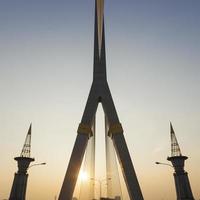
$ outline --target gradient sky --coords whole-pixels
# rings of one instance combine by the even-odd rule
[[[13,158],[19,155],[30,123],[33,122],[32,155],[39,162],[47,162],[47,166],[40,166],[30,169],[27,196],[27,200],[53,200],[55,195],[59,193],[76,136],[76,131],[82,115],[92,80],[93,54],[94,0],[60,0],[2,1],[0,3],[0,145],[0,199],[8,198],[16,168],[16,164]],[[195,198],[200,199],[199,183],[200,179],[199,169],[200,163],[200,55],[200,0],[106,0],[105,5],[107,65],[108,79],[117,110],[125,131],[125,136],[145,199],[152,200],[170,200],[175,199],[175,192],[172,169],[168,167],[154,165],[155,161],[165,161],[170,154],[169,121],[172,121],[183,154],[189,156],[186,166],[189,175]],[[102,149],[100,145],[104,141],[103,112],[99,108],[98,115],[97,149]],[[99,158],[96,164],[104,162],[103,150],[98,152]],[[103,178],[102,163],[97,171],[97,178]]]

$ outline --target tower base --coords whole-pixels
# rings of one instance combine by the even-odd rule
[[[28,177],[27,171],[30,164],[30,163],[34,161],[34,159],[32,158],[20,157],[16,157],[15,159],[18,163],[18,172],[16,173],[15,174],[13,183],[10,195],[9,200],[25,200],[26,194],[27,183]]]

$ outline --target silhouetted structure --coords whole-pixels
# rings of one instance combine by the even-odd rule
[[[102,198],[99,200],[121,200],[121,198],[119,197],[115,197],[114,199],[108,198]]]
[[[121,197],[117,196],[113,199],[109,198],[102,198],[99,200],[121,200]]]
[[[15,174],[13,183],[10,195],[9,200],[25,200],[27,184],[28,174],[27,175],[27,170],[30,164],[30,163],[34,161],[34,160],[35,159],[30,157],[31,149],[31,125],[30,125],[25,141],[20,157],[16,157],[15,160],[17,161],[18,165],[18,172],[16,173]]]
[[[94,45],[94,66],[93,81],[90,92],[83,115],[77,131],[78,133],[71,156],[67,170],[59,196],[59,200],[71,200],[72,198],[77,179],[89,139],[94,136],[95,118],[97,108],[99,103],[102,104],[105,115],[106,133],[112,140],[120,165],[130,198],[132,200],[143,200],[142,194],[130,156],[123,133],[123,129],[118,117],[114,104],[110,91],[107,80],[106,71],[106,58],[105,43],[104,20],[104,0],[95,0],[95,22]]]
[[[180,148],[176,138],[174,130],[171,123],[170,124],[171,143],[171,157],[168,157],[167,160],[171,162],[173,166],[175,171],[174,174],[175,186],[176,188],[177,200],[194,200],[188,176],[188,174],[184,169],[184,162],[189,158],[185,156],[182,156]]]

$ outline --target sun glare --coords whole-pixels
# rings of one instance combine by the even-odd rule
[[[86,171],[81,171],[80,174],[80,180],[83,181],[87,181],[88,179],[88,175]]]

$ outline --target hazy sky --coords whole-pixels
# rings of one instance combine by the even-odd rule
[[[40,166],[30,169],[27,196],[27,200],[53,200],[55,195],[59,193],[76,136],[76,131],[82,115],[89,91],[92,79],[93,55],[94,0],[41,0],[27,1],[23,0],[13,1],[0,0],[0,139],[0,199],[8,198],[17,164],[12,158],[19,155],[30,123],[33,122],[32,155],[39,162],[47,162],[47,166]],[[171,168],[166,166],[158,166],[153,163],[157,161],[165,161],[170,154],[169,121],[173,123],[183,154],[189,156],[186,166],[189,175],[195,198],[200,199],[199,183],[200,179],[199,169],[200,163],[200,66],[200,0],[106,0],[105,5],[107,65],[108,80],[119,116],[124,128],[124,133],[145,199],[150,200],[170,200],[175,199],[175,190]],[[103,113],[100,106],[97,119],[99,119],[97,136],[98,160],[97,178],[103,178],[101,169],[105,159],[101,145],[104,140]]]

